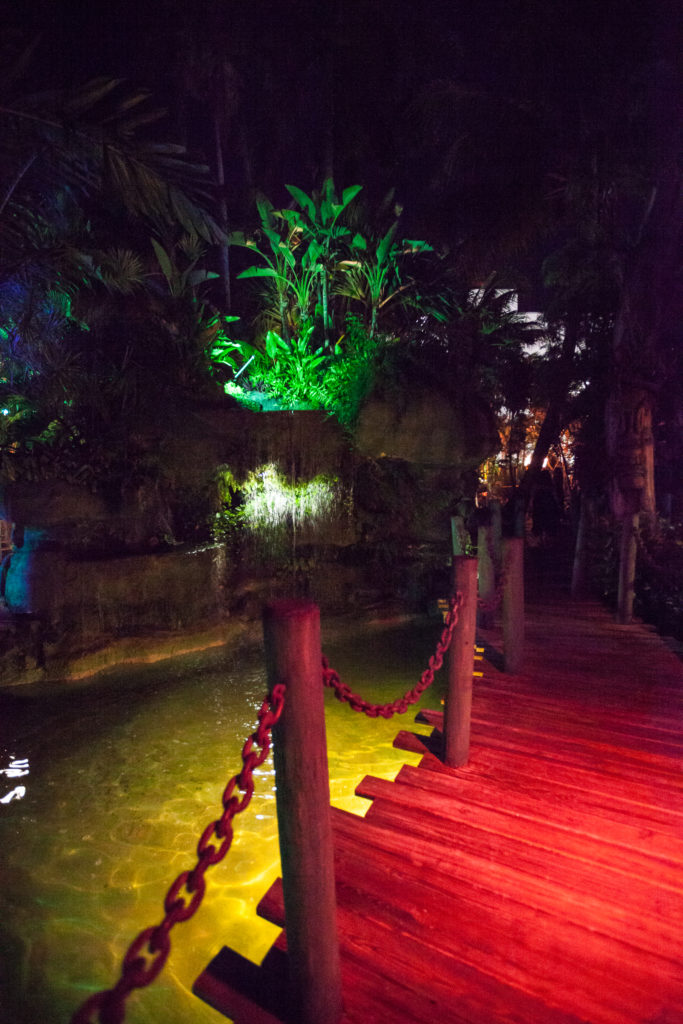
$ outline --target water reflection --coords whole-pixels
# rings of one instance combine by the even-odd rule
[[[29,763],[27,758],[17,758],[10,754],[8,767],[0,769],[0,776],[4,776],[7,780],[29,775]],[[26,785],[17,785],[0,799],[0,804],[8,804],[15,800],[21,800],[26,794]]]
[[[136,670],[110,672],[96,680],[38,694],[27,689],[2,695],[0,796],[22,786],[26,792],[9,800],[0,818],[0,950],[0,1024],[63,1024],[90,993],[115,983],[124,951],[141,929],[162,920],[164,896],[173,878],[196,863],[196,842],[208,823],[219,816],[225,783],[239,770],[242,743],[254,729],[266,686],[261,654],[238,659],[219,649]],[[235,841],[226,859],[207,874],[207,895],[196,917],[174,929],[171,955],[164,971],[151,988],[130,998],[125,1024],[217,1024],[217,1014],[190,994],[191,984],[223,944],[260,962],[279,931],[256,917],[255,906],[280,871],[272,757],[256,772],[256,791],[251,804],[235,821]],[[368,805],[353,793],[364,773],[392,777],[409,757],[391,748],[398,729],[412,727],[412,714],[402,721],[370,720],[351,711],[325,692],[332,803],[361,814]],[[431,622],[423,634],[392,629],[325,645],[330,661],[348,684],[371,700],[391,699],[415,683],[440,629]],[[426,706],[435,706],[436,695],[427,698]],[[21,774],[30,771],[31,786]]]

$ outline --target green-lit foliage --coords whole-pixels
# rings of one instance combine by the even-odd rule
[[[271,330],[265,337],[265,352],[248,344],[227,338],[222,331],[211,349],[211,359],[215,366],[224,366],[235,375],[225,383],[225,390],[242,404],[255,409],[322,409],[333,415],[346,427],[352,427],[361,404],[372,386],[376,368],[384,351],[393,342],[380,334],[371,338],[357,318],[348,316],[346,330],[332,352],[323,347],[313,348],[310,343],[314,325],[310,325],[303,332],[287,341]]]
[[[237,496],[239,492],[239,483],[230,466],[226,464],[219,467],[216,473],[215,480],[216,494],[220,508],[211,514],[209,523],[211,536],[214,541],[224,543],[231,540],[242,521],[239,508],[237,506]]]
[[[310,324],[287,342],[274,331],[269,331],[265,339],[266,350],[252,373],[252,380],[266,392],[279,397],[282,408],[317,408],[324,404],[321,388],[322,369],[327,359],[322,347],[313,350],[311,343],[314,325]]]
[[[320,408],[336,416],[345,426],[353,426],[360,404],[372,386],[375,371],[384,351],[398,340],[393,330],[382,330],[381,317],[390,305],[418,303],[414,279],[404,269],[416,255],[433,253],[425,241],[397,240],[400,208],[392,205],[391,193],[378,219],[381,225],[375,229],[356,200],[362,186],[350,186],[337,195],[332,179],[327,179],[320,192],[309,196],[296,186],[286,186],[299,208],[278,210],[264,197],[257,201],[260,225],[253,238],[235,232],[230,241],[258,255],[263,264],[248,267],[238,277],[258,281],[262,288],[253,344],[228,338],[223,331],[210,352],[213,364],[224,369],[225,391],[254,408]]]
[[[347,318],[346,332],[341,341],[338,355],[328,362],[324,377],[325,405],[345,427],[352,427],[356,420],[362,403],[372,389],[378,369],[385,353],[393,344],[392,339],[376,334],[371,337],[359,319],[349,314]]]
[[[332,326],[332,320],[329,303],[329,278],[334,265],[338,260],[344,240],[350,235],[350,229],[340,221],[341,215],[363,187],[356,184],[343,190],[341,200],[336,196],[333,180],[329,178],[324,181],[321,194],[309,196],[296,186],[288,185],[287,189],[300,207],[300,211],[284,209],[280,213],[293,229],[301,232],[302,238],[310,244],[305,255],[319,272],[322,321],[325,343],[329,344],[329,332]]]
[[[426,241],[397,238],[401,207],[394,205],[387,223],[387,211],[392,205],[392,191],[372,217],[357,200],[362,186],[346,187],[338,200],[332,179],[326,179],[320,192],[310,196],[294,186],[286,187],[301,209],[277,209],[263,196],[257,200],[260,225],[253,238],[237,231],[230,236],[230,243],[244,247],[258,255],[265,265],[254,265],[243,271],[238,278],[259,280],[264,287],[255,332],[262,336],[271,328],[287,340],[314,323],[316,343],[330,347],[344,330],[347,312],[361,315],[371,336],[380,328],[379,319],[390,304],[422,304],[415,281],[408,269],[417,256],[434,253]]]
[[[230,237],[231,244],[243,246],[256,253],[267,265],[249,267],[238,276],[242,278],[262,279],[269,287],[265,292],[260,324],[265,330],[276,329],[286,341],[314,316],[319,267],[317,263],[318,247],[312,243],[303,247],[301,230],[289,224],[265,197],[258,197],[257,207],[261,223],[257,233],[258,240],[246,236],[241,232],[235,232]]]

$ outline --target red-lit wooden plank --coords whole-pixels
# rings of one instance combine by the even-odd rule
[[[646,777],[648,772],[657,771],[663,784],[683,792],[683,776],[679,749],[669,744],[658,744],[658,750],[648,749],[635,738],[626,743],[623,736],[606,733],[599,734],[587,724],[584,733],[579,727],[570,730],[562,726],[560,722],[546,722],[541,725],[525,722],[523,713],[485,717],[476,702],[472,720],[472,734],[481,740],[497,741],[503,735],[508,742],[530,749],[540,749],[549,755],[579,758],[586,763],[612,770],[639,771]]]
[[[667,715],[655,714],[646,703],[635,701],[631,694],[627,703],[622,699],[607,705],[603,699],[596,700],[594,694],[572,692],[563,697],[535,694],[525,680],[506,686],[502,681],[505,677],[498,675],[494,680],[489,676],[476,684],[476,693],[480,707],[485,708],[492,713],[503,711],[507,717],[511,711],[559,718],[566,722],[589,724],[597,728],[604,728],[615,734],[623,730],[633,736],[642,736],[671,742],[679,746],[683,745],[680,729],[683,708],[670,711]]]
[[[552,719],[539,720],[535,729],[524,725],[524,714],[513,709],[485,708],[480,694],[475,694],[472,721],[472,733],[479,745],[489,742],[508,745],[537,756],[580,758],[587,765],[598,761],[612,771],[615,765],[620,770],[645,768],[644,780],[651,779],[653,770],[657,771],[657,787],[663,785],[674,790],[683,802],[683,744],[679,748],[669,743],[659,745],[659,753],[663,753],[665,744],[670,753],[657,757],[654,751],[639,750],[640,737],[634,733],[627,735],[626,730],[616,733],[603,729],[600,733],[591,726],[593,715],[590,709],[583,713],[587,723],[584,734],[579,726],[574,726],[572,736]],[[424,709],[415,719],[433,726],[441,731],[442,713]],[[470,752],[471,756],[477,751],[474,743]],[[683,714],[677,726],[683,728]],[[520,695],[519,701],[523,706],[524,696]]]
[[[517,785],[504,785],[463,770],[455,777],[444,774],[437,776],[405,765],[396,776],[395,783],[408,785],[435,797],[441,797],[449,803],[453,800],[498,810],[521,820],[529,820],[590,837],[678,865],[683,865],[683,833],[659,828],[649,820],[646,808],[641,808],[641,815],[615,813],[611,807],[603,805],[597,814],[586,795],[577,790],[559,790],[556,784],[539,784],[531,777],[517,777]],[[359,796],[369,795],[357,790]]]
[[[532,887],[528,904],[526,883],[508,872],[502,887],[500,874],[491,882],[484,872],[449,872],[446,866],[419,867],[396,851],[385,849],[386,836],[376,843],[377,834],[359,829],[354,836],[337,832],[338,900],[345,901],[343,886],[362,890],[366,914],[378,915],[404,932],[431,935],[436,927],[448,949],[462,948],[458,955],[499,976],[507,975],[511,960],[516,962],[517,953],[509,948],[512,932],[523,935],[523,948],[535,951],[522,969],[554,974],[572,958],[584,957],[587,943],[593,959],[614,969],[612,961],[641,979],[651,976],[675,982],[679,993],[683,987],[683,976],[680,969],[681,941],[678,928],[658,930],[656,919],[645,923],[629,908],[617,909],[593,896],[579,902],[568,902],[562,888],[545,885]],[[258,906],[259,915],[282,927],[284,919],[280,893],[281,885],[277,881]],[[590,972],[584,975],[583,984],[588,984]]]
[[[449,960],[474,967],[480,973],[530,995],[549,1006],[592,1019],[609,1008],[614,1020],[625,1019],[628,1012],[643,1018],[679,1002],[682,994],[680,965],[573,923],[560,914],[540,913],[510,899],[471,899],[471,887],[462,886],[464,899],[454,898],[446,877],[438,892],[428,877],[413,881],[398,867],[388,876],[385,864],[364,864],[360,850],[354,861],[349,857],[339,876],[339,904],[351,912],[374,919],[393,934],[401,935],[404,946],[425,947],[424,962],[432,965],[435,953],[443,956],[442,965],[449,974],[458,968],[447,966]]]
[[[408,732],[402,729],[396,734],[392,745],[399,751],[407,751],[411,754],[423,754],[423,761],[427,758],[435,770],[450,772],[452,769],[446,767],[440,759],[441,755],[441,734],[435,732],[430,736],[424,736],[416,732]]]
[[[555,715],[532,713],[523,707],[524,701],[520,699],[521,708],[496,706],[494,701],[488,705],[479,696],[475,701],[472,718],[473,730],[479,725],[497,728],[506,727],[520,734],[533,734],[541,742],[549,744],[560,742],[567,744],[577,743],[583,748],[589,748],[608,753],[616,752],[620,756],[660,767],[664,772],[672,774],[676,783],[683,788],[683,780],[680,769],[680,760],[683,755],[683,744],[668,737],[663,739],[630,732],[626,728],[614,729],[596,727],[590,707],[585,709],[582,721],[568,719],[559,707]]]
[[[464,849],[454,842],[447,848],[438,837],[424,836],[397,830],[380,818],[379,822],[335,812],[335,843],[346,855],[361,843],[368,859],[389,860],[396,857],[407,870],[421,871],[434,887],[445,886],[445,893],[460,891],[459,887],[470,888],[480,896],[488,892],[504,900],[524,901],[528,907],[566,916],[590,929],[600,926],[603,932],[621,941],[627,934],[631,943],[678,960],[682,940],[679,925],[681,900],[675,893],[663,901],[656,885],[641,885],[629,900],[632,888],[619,879],[619,884],[589,885],[591,878],[599,883],[599,874],[578,879],[580,888],[573,884],[577,880],[565,872],[558,877],[549,871],[532,874],[520,868],[510,858],[490,859],[490,849]]]
[[[577,1012],[583,1000],[583,1012],[590,1021],[607,1019],[593,1006],[589,1011],[587,999],[612,1006],[608,1019],[616,1021],[630,1000],[634,1015],[623,1016],[622,1021],[651,1021],[663,1007],[677,1007],[683,998],[683,978],[677,953],[671,950],[663,933],[655,938],[655,950],[647,951],[647,935],[637,935],[642,946],[634,947],[638,915],[627,909],[625,919],[617,908],[606,906],[594,897],[582,897],[578,906],[559,887],[554,890],[541,879],[531,879],[529,887],[509,869],[490,866],[497,886],[503,880],[503,893],[488,892],[487,864],[473,862],[455,865],[439,860],[440,844],[409,839],[404,833],[369,824],[359,827],[358,821],[340,811],[335,816],[335,831],[339,862],[340,902],[344,900],[344,885],[369,886],[364,914],[380,917],[377,901],[389,885],[388,910],[381,913],[388,929],[406,935],[415,927],[417,938],[435,927],[448,931],[450,920],[457,933],[446,937],[448,948],[460,959],[512,981],[515,971],[524,989],[546,986],[557,993],[562,977],[566,986],[568,1012]],[[519,904],[530,892],[546,904],[545,916]],[[598,986],[584,961],[605,972],[603,984]],[[431,892],[419,891],[412,905],[407,882],[412,873],[414,884]],[[624,995],[631,988],[643,995],[643,1016],[635,1015],[640,995]],[[602,924],[610,925],[617,938],[610,938],[599,930]],[[583,915],[583,924],[570,921],[577,911]],[[466,935],[465,947],[456,949],[459,935]],[[516,951],[519,943],[527,949],[526,954]],[[373,898],[373,887],[381,894]]]
[[[387,881],[380,864],[371,872],[371,885],[358,890],[343,880],[339,881],[338,914],[343,977],[349,981],[344,988],[345,1013],[342,1024],[368,1024],[377,1020],[377,999],[394,1014],[387,1019],[393,1024],[416,1021],[432,1024],[436,1021],[452,1024],[547,1024],[578,1024],[579,1019],[574,1013],[561,1011],[556,999],[550,1004],[522,989],[518,989],[466,960],[460,960],[449,946],[449,935],[444,931],[441,946],[426,942],[392,917],[392,908],[377,899]],[[259,906],[264,916],[275,923],[282,922],[284,909],[280,885],[276,882]],[[363,853],[357,847],[353,873],[362,875]],[[358,982],[365,976],[367,986],[360,1005],[356,1004]],[[428,912],[437,923],[442,918],[439,907]]]
[[[538,758],[600,772],[607,778],[614,778],[639,784],[651,783],[656,777],[658,787],[671,792],[671,801],[679,801],[683,796],[679,774],[674,761],[670,771],[659,761],[647,756],[640,758],[630,756],[630,751],[602,748],[587,743],[583,746],[579,740],[573,743],[553,742],[543,745],[539,737],[532,733],[475,722],[472,729],[473,743],[482,744],[502,750],[532,754]]]
[[[682,776],[683,670],[658,637],[642,627],[616,627],[601,606],[564,603],[530,606],[527,624],[528,653],[523,671],[511,679],[486,666],[486,677],[475,685],[472,745],[468,766],[449,773],[438,759],[442,741],[438,729],[428,738],[400,732],[394,745],[423,754],[420,768],[402,768],[395,783],[365,779],[359,789],[374,801],[365,819],[333,810],[335,854],[345,1010],[342,1024],[579,1024],[679,1024],[683,1019],[683,963]],[[262,902],[261,912],[282,924],[281,896],[275,887]],[[426,721],[438,727],[441,715],[427,712]]]
[[[475,699],[475,718],[484,722],[513,724],[517,727],[534,730],[550,738],[559,734],[570,738],[578,735],[588,741],[607,742],[615,746],[623,746],[678,759],[683,755],[683,738],[678,731],[683,720],[683,714],[671,714],[668,729],[661,729],[648,724],[644,713],[634,711],[610,722],[601,707],[585,702],[582,706],[556,703],[554,708],[533,706],[523,691],[513,700],[500,699],[498,695],[493,695],[477,692]]]
[[[524,893],[524,900],[531,905],[547,906],[547,898],[568,909],[576,905],[584,906],[587,897],[596,897],[595,914],[600,916],[603,905],[611,904],[612,912],[603,916],[602,926],[618,938],[625,920],[631,922],[634,935],[644,933],[641,943],[648,947],[655,941],[673,942],[678,948],[682,907],[679,893],[670,889],[663,892],[655,878],[651,883],[614,870],[603,865],[568,857],[559,851],[471,827],[465,821],[457,822],[415,810],[408,814],[386,801],[374,801],[364,821],[385,831],[381,842],[386,843],[386,836],[396,834],[396,845],[389,845],[390,852],[402,852],[411,859],[424,857],[439,865],[447,865],[452,872],[479,879],[479,884],[494,888],[504,896]]]
[[[579,734],[571,738],[540,733],[530,729],[521,729],[505,718],[496,723],[484,721],[477,716],[475,697],[471,749],[473,756],[479,746],[483,745],[513,754],[520,753],[530,755],[539,760],[545,760],[600,772],[606,778],[617,778],[629,783],[652,785],[655,778],[658,790],[671,793],[670,800],[677,807],[683,800],[683,760],[674,757],[657,755],[632,749],[582,740]],[[440,711],[423,711],[418,718],[439,728],[442,720]]]
[[[568,765],[544,756],[515,748],[487,746],[479,742],[472,748],[468,764],[457,770],[456,776],[475,785],[478,779],[501,788],[525,788],[531,793],[538,789],[539,798],[571,803],[577,800],[579,805],[601,816],[640,825],[648,831],[652,829],[679,837],[683,835],[683,802],[677,794],[653,781],[649,784],[627,780],[574,763]],[[452,774],[432,752],[440,749],[440,735],[437,730],[431,738],[401,730],[393,743],[396,748],[423,755],[419,768],[430,773]],[[649,779],[657,779],[652,772]]]
[[[465,841],[490,850],[492,855],[500,848],[526,859],[533,854],[537,866],[557,864],[558,871],[570,870],[577,864],[590,871],[598,879],[603,871],[616,878],[627,878],[630,884],[655,879],[661,889],[683,894],[683,872],[677,863],[652,856],[557,827],[550,821],[543,823],[538,820],[520,819],[503,811],[452,798],[447,801],[425,790],[416,790],[409,794],[401,793],[401,787],[385,780],[365,777],[356,792],[374,801],[365,816],[375,821],[378,815],[404,821],[403,829],[407,834],[415,830],[422,832],[432,829],[446,841],[459,843]]]
[[[537,770],[532,773],[505,754],[480,747],[473,754],[467,766],[457,773],[464,786],[476,788],[481,785],[499,792],[501,805],[505,801],[507,792],[520,790],[543,801],[549,801],[583,810],[598,817],[639,827],[645,839],[651,830],[683,841],[683,807],[678,808],[663,806],[661,794],[657,794],[657,803],[643,799],[643,792],[629,795],[629,787],[604,779],[598,773],[545,765],[538,769],[538,761],[528,760]],[[420,767],[428,775],[427,764],[422,763]]]

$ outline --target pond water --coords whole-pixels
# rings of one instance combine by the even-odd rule
[[[0,695],[0,1024],[65,1024],[87,995],[115,984],[125,950],[139,931],[162,920],[165,893],[177,874],[195,865],[197,840],[206,825],[220,815],[223,787],[240,766],[241,745],[254,728],[267,683],[260,653],[237,657],[224,648],[140,668],[111,671],[85,683],[71,683],[41,694],[23,687]],[[235,840],[225,860],[207,871],[207,894],[197,915],[171,930],[172,950],[162,975],[147,989],[132,994],[127,1003],[127,1024],[219,1024],[224,1018],[190,994],[193,982],[223,944],[260,963],[278,930],[255,916],[255,905],[280,872],[271,756],[256,773],[257,791],[248,809],[235,820]],[[437,620],[349,627],[343,639],[326,642],[323,624],[323,647],[343,680],[372,701],[392,700],[415,684],[435,647],[441,628]],[[414,711],[387,721],[358,715],[325,691],[332,804],[362,814],[368,804],[352,794],[364,773],[392,778],[403,763],[416,763],[418,758],[392,749],[397,730],[413,727]],[[440,676],[418,706],[437,707],[445,682]]]

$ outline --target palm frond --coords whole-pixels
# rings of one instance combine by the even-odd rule
[[[129,249],[117,248],[98,253],[97,275],[109,292],[125,295],[134,292],[145,284],[147,275],[143,262],[138,254]]]
[[[0,210],[22,193],[34,201],[65,187],[86,195],[110,188],[132,214],[170,223],[179,222],[185,230],[214,243],[222,239],[222,234],[210,212],[211,186],[207,167],[186,159],[185,150],[176,144],[149,143],[140,131],[161,119],[164,111],[151,103],[148,92],[132,90],[119,79],[98,78],[69,93],[50,91],[21,95],[0,95],[0,123],[4,144],[0,162]]]

